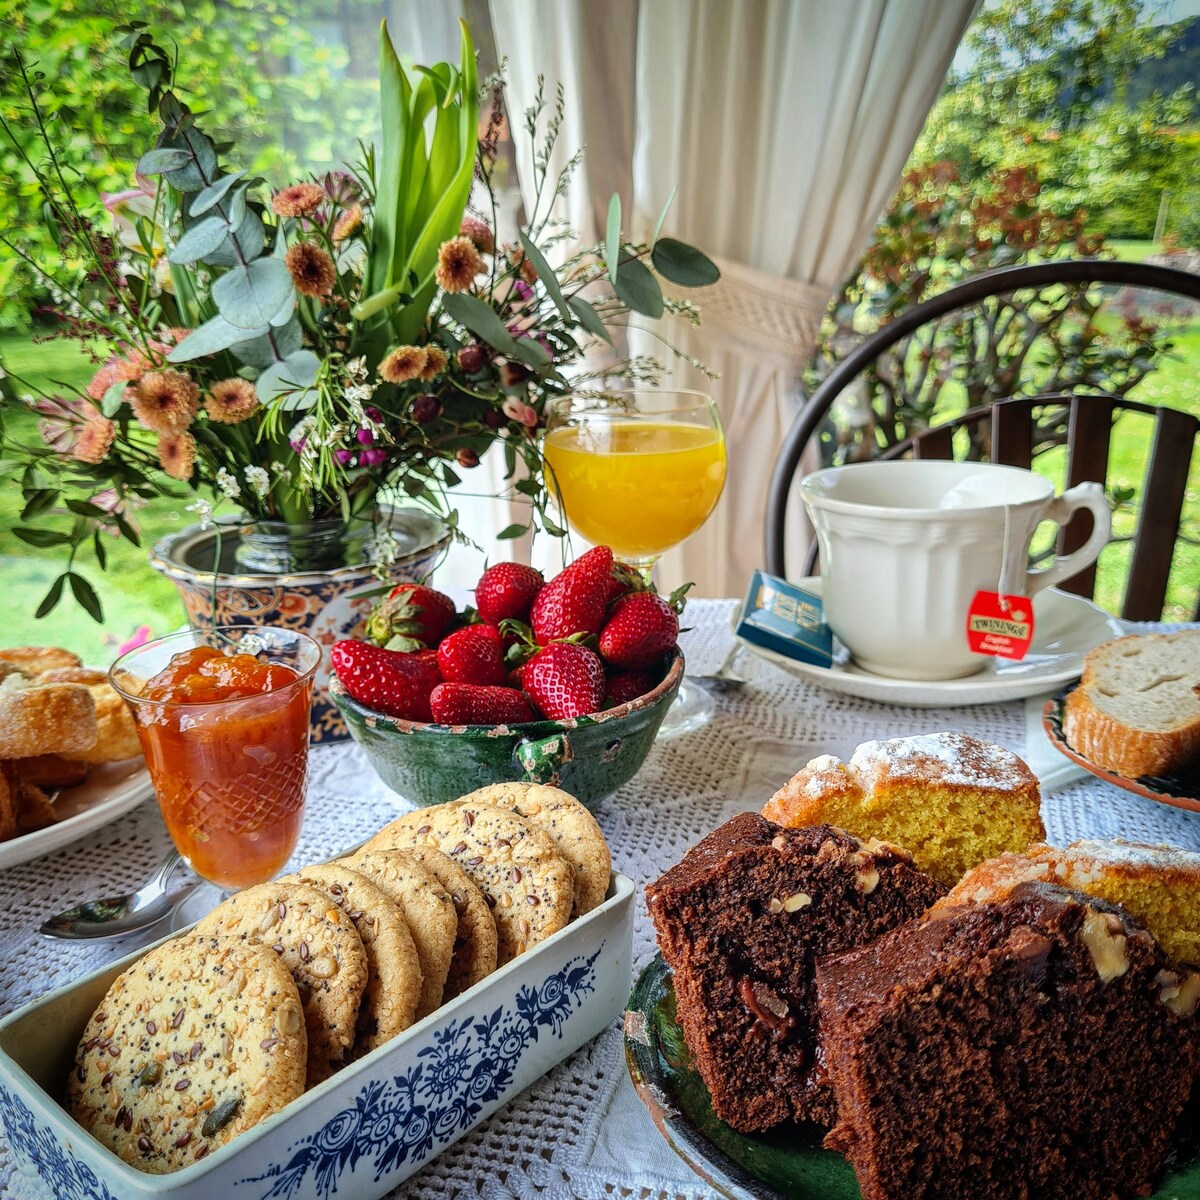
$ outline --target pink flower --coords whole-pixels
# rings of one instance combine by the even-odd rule
[[[363,451],[359,456],[360,465],[366,467],[372,467],[379,466],[386,462],[387,458],[387,452],[382,449],[369,449]]]
[[[532,407],[511,396],[505,398],[502,404],[502,410],[510,419],[530,428],[536,428],[539,423],[539,416]]]
[[[118,657],[132,650],[143,646],[151,639],[152,631],[150,626],[143,624],[137,628],[131,637],[117,648],[116,655]]]
[[[65,454],[70,451],[87,416],[91,415],[91,410],[86,408],[80,401],[54,397],[43,397],[31,406],[43,418],[39,423],[39,433],[46,445],[60,454]]]

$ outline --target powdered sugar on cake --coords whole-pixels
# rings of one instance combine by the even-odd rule
[[[936,781],[943,785],[994,790],[1015,789],[1027,785],[1032,778],[1029,769],[1016,755],[1004,748],[959,733],[946,732],[882,741],[871,741],[861,744],[853,754],[849,766],[864,791],[871,792],[882,777]]]

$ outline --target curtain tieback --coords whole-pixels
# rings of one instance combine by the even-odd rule
[[[776,276],[743,264],[713,256],[721,271],[721,277],[715,284],[699,289],[683,289],[667,284],[664,290],[674,299],[694,299],[701,309],[701,333],[727,337],[746,347],[802,365],[808,360],[816,343],[820,324],[831,298],[829,288]]]

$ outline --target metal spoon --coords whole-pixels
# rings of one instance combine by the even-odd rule
[[[169,917],[183,901],[204,883],[194,876],[172,883],[172,875],[183,860],[177,850],[172,849],[149,880],[134,893],[84,902],[50,918],[40,926],[40,933],[47,937],[70,940],[95,940],[121,938],[149,927]]]
[[[689,675],[687,680],[697,683],[714,694],[737,690],[749,682],[733,668],[736,660],[744,648],[741,642],[736,642],[724,659],[714,672],[703,675]]]

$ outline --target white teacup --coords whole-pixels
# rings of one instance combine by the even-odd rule
[[[819,540],[825,620],[861,666],[880,675],[921,680],[954,678],[974,673],[989,661],[967,648],[967,610],[980,589],[1024,597],[1068,578],[1095,561],[1111,534],[1111,513],[1100,484],[1083,483],[1055,498],[1052,483],[1026,469],[970,462],[899,460],[824,469],[806,476],[799,485]],[[1092,511],[1095,526],[1085,545],[1043,570],[1028,570],[1028,550],[1038,524],[1046,519],[1063,526],[1080,507]]]

